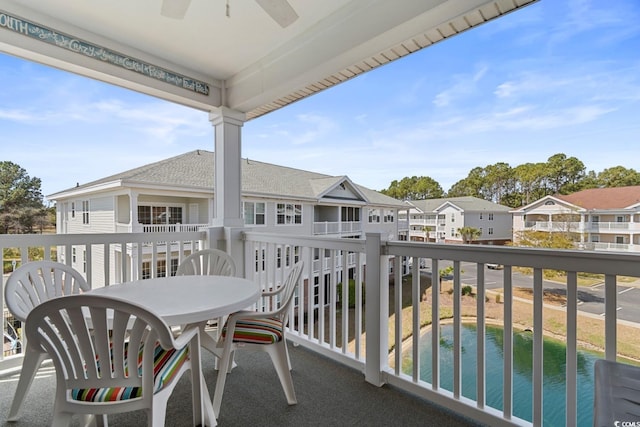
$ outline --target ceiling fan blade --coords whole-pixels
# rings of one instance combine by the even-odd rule
[[[298,15],[287,0],[256,0],[256,1],[272,19],[278,23],[283,28],[287,27],[298,19]]]
[[[190,4],[191,0],[163,0],[161,10],[161,15],[169,18],[176,19],[183,19],[188,8]]]

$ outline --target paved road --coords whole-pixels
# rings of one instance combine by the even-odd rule
[[[621,284],[617,286],[618,295],[617,300],[618,318],[631,322],[640,323],[640,287]],[[604,283],[588,287],[578,286],[578,309],[587,312],[597,315],[604,316]],[[485,284],[488,289],[503,289],[503,271],[485,268]],[[476,285],[476,263],[462,263],[461,267],[462,273],[461,277],[463,285]],[[533,280],[531,276],[526,276],[514,271],[512,277],[512,282],[514,287],[532,288]],[[556,290],[562,293],[566,293],[566,286],[560,283],[548,281],[543,281],[543,289]]]

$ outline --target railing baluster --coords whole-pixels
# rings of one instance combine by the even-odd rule
[[[485,324],[485,287],[484,264],[477,264],[477,278],[476,299],[477,309],[476,307],[477,330],[477,350],[476,354],[477,364],[476,395],[477,403],[477,407],[483,409],[485,405]]]
[[[503,272],[503,288],[504,294],[503,319],[503,376],[503,417],[508,420],[512,418],[513,386],[513,315],[512,317],[513,303],[512,270],[512,266],[505,266]]]
[[[533,330],[533,412],[532,417],[534,426],[541,426],[543,420],[542,416],[543,410],[543,277],[541,268],[535,268],[533,273],[533,315],[534,321]]]
[[[567,294],[566,317],[567,330],[566,331],[566,427],[573,427],[577,425],[577,328],[577,272],[567,272]]]
[[[605,359],[612,361],[616,361],[617,357],[617,295],[616,276],[608,273],[605,277]]]
[[[440,361],[440,305],[439,298],[441,286],[439,274],[439,263],[438,259],[434,258],[432,260],[431,278],[432,288],[432,323],[431,327],[432,337],[431,347],[432,355],[432,377],[431,381],[433,390],[437,391],[439,389]]]
[[[460,399],[462,390],[462,379],[461,370],[462,366],[461,349],[461,289],[460,266],[460,261],[453,261],[453,269],[453,338],[453,394],[456,399]]]
[[[420,308],[421,304],[420,285],[420,279],[419,258],[414,258],[414,272],[412,275],[412,329],[415,333],[412,334],[412,348],[413,368],[412,373],[414,382],[417,382],[420,378]],[[402,316],[402,307],[397,315]]]

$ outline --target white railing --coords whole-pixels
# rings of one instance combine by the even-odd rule
[[[177,233],[124,233],[102,234],[73,234],[51,235],[46,234],[16,235],[0,235],[0,257],[3,267],[9,271],[35,259],[55,260],[72,266],[82,273],[88,283],[95,287],[119,283],[136,278],[140,279],[146,274],[155,278],[159,270],[158,263],[163,262],[168,275],[171,266],[167,260],[167,251],[171,254],[169,258],[175,258],[179,263],[185,255],[205,245],[207,237],[207,232],[192,231]],[[7,329],[6,322],[10,316],[4,308],[4,287],[9,274],[3,274],[0,284],[0,304],[4,311],[2,326],[3,331]],[[0,372],[4,366],[4,352],[0,357]],[[149,269],[143,269],[143,262],[149,262]],[[14,356],[7,359],[21,359]],[[73,257],[74,251],[76,255],[75,263]],[[8,365],[15,365],[15,360]]]
[[[314,235],[339,235],[337,236],[359,234],[362,230],[362,222],[358,221],[349,221],[331,222],[325,221],[323,222],[314,222],[313,227]]]
[[[577,426],[577,358],[578,348],[577,331],[579,323],[577,273],[596,273],[604,275],[606,301],[602,320],[606,359],[615,360],[617,355],[617,304],[616,281],[618,275],[640,277],[640,264],[635,255],[470,245],[429,244],[408,242],[381,242],[378,235],[368,234],[366,240],[299,238],[245,232],[245,255],[248,260],[255,259],[255,250],[276,253],[277,248],[294,248],[309,265],[317,265],[316,254],[325,253],[331,268],[318,278],[317,271],[304,270],[305,283],[301,289],[290,336],[293,341],[365,372],[366,380],[377,385],[388,383],[419,395],[488,425],[541,425],[544,409],[542,392],[543,380],[542,350],[543,346],[543,269],[566,270],[568,278],[566,284],[567,304],[564,309],[566,328],[566,426]],[[531,423],[512,414],[515,396],[512,381],[516,369],[513,361],[514,301],[513,275],[515,266],[532,268],[531,284],[532,290],[531,310],[533,337],[533,405]],[[484,270],[487,263],[504,264],[502,293],[504,356],[503,409],[499,410],[486,405],[485,303],[488,293]],[[423,303],[419,277],[415,275],[410,285],[412,300],[403,302],[402,286],[390,285],[389,277],[399,285],[410,259],[412,265],[428,264],[430,271],[439,271],[445,266],[452,266],[453,296],[453,391],[440,386],[440,296],[438,280],[431,284],[431,302]],[[476,291],[477,359],[479,368],[476,374],[477,392],[475,401],[463,396],[461,391],[462,355],[461,331],[463,320],[461,302],[461,263],[473,263],[477,270]],[[432,375],[429,381],[421,380],[420,349],[424,347],[422,310],[427,303],[430,314]],[[356,257],[358,267],[353,272],[356,284],[366,284],[350,290],[338,286],[345,274],[333,260],[348,256]],[[264,271],[254,273],[252,265],[247,265],[247,274],[253,274],[256,280],[272,282],[285,274],[271,267],[274,263],[266,261]],[[409,326],[406,316],[390,316],[390,308],[396,314],[410,309]],[[403,331],[408,325],[410,331],[408,340],[403,339]],[[401,368],[405,365],[413,366],[408,373]],[[356,304],[349,309],[349,299]],[[413,349],[395,352],[390,349]],[[395,273],[388,275],[390,265]]]
[[[590,231],[594,232],[599,231],[610,231],[608,230],[616,231],[623,230],[636,231],[640,230],[640,223],[632,222],[590,222],[586,224],[585,231]]]
[[[244,249],[243,274],[269,288],[283,281],[290,267],[298,260],[304,260],[303,284],[299,287],[288,337],[293,341],[363,372],[367,381],[376,385],[389,383],[488,425],[541,425],[544,408],[542,390],[544,380],[542,358],[544,320],[543,269],[567,270],[566,290],[567,304],[562,310],[566,327],[566,426],[577,426],[577,331],[579,324],[577,274],[582,272],[603,274],[605,291],[604,315],[602,319],[606,359],[615,360],[617,355],[617,276],[640,277],[640,266],[637,255],[583,251],[564,251],[473,245],[453,245],[395,241],[383,242],[378,234],[367,234],[365,239],[343,239],[323,237],[300,237],[248,231],[241,233]],[[105,258],[105,264],[113,266],[127,261],[127,254],[142,253],[149,247],[153,259],[159,259],[165,250],[210,245],[205,232],[86,235],[42,235],[0,236],[1,249],[19,247],[22,261],[29,260],[29,248],[42,247],[47,259],[62,249],[68,254],[73,246],[83,246],[90,255],[95,248],[117,247],[115,258]],[[514,321],[514,267],[531,267],[533,351],[533,406],[531,423],[513,416],[514,399],[518,398],[513,389]],[[488,262],[503,265],[502,278],[503,350],[504,354],[503,409],[498,410],[486,404],[485,300],[489,293],[485,267]],[[432,273],[452,265],[453,389],[447,390],[439,384],[441,371],[439,333],[441,306],[439,281],[432,281],[430,300],[425,303],[419,275],[414,275],[410,284],[402,285],[402,279],[410,264],[417,266],[425,263]],[[465,398],[461,392],[462,353],[461,330],[464,321],[461,303],[463,264],[476,266],[477,272],[475,283],[477,339],[476,399]],[[421,379],[420,350],[423,343],[424,320],[429,320],[432,332],[430,351],[432,360],[430,380]],[[108,283],[115,283],[129,277],[121,271],[120,277],[108,276]],[[424,319],[423,310],[431,313],[429,319]],[[410,310],[408,316],[392,315]],[[403,364],[411,366],[409,372],[402,368]],[[228,242],[232,248],[241,242]],[[102,269],[106,273],[111,270],[105,265]],[[88,270],[88,277],[98,272]]]
[[[195,232],[206,229],[210,225],[204,224],[138,224],[133,227],[133,233],[166,233]]]
[[[555,221],[526,221],[524,227],[528,229],[539,231],[560,231],[583,232],[632,231],[640,231],[640,223],[630,222],[577,222]]]

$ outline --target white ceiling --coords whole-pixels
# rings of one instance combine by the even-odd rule
[[[229,0],[230,16],[226,16],[226,0],[192,0],[184,18],[177,20],[160,15],[162,0],[0,0],[0,51],[101,80],[203,110],[224,106],[247,114],[247,118],[254,118],[379,66],[536,1],[526,0],[288,0],[300,18],[283,29],[253,0]],[[135,63],[159,68],[200,81],[209,87],[206,95],[128,69],[129,61],[112,63],[76,52],[74,42],[60,48],[52,42],[52,33],[59,41],[81,40],[87,52],[102,48],[123,58],[133,58]],[[47,34],[49,42],[39,40],[41,34]],[[45,31],[34,31],[37,25]],[[26,20],[36,25],[26,26]]]

